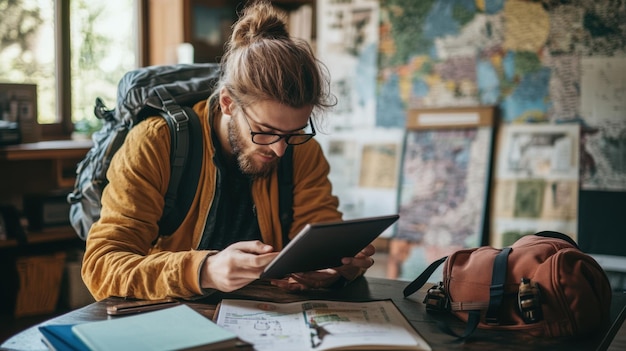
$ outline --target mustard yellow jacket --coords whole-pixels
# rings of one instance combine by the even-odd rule
[[[87,240],[82,269],[83,281],[97,301],[110,296],[131,297],[145,299],[156,299],[168,296],[186,298],[211,293],[200,287],[199,273],[205,258],[217,251],[197,250],[215,193],[217,169],[212,160],[215,152],[211,138],[210,114],[207,101],[195,104],[194,109],[200,118],[203,130],[204,152],[198,189],[188,214],[176,232],[168,237],[158,238],[158,221],[161,216],[170,174],[170,132],[165,120],[157,117],[149,118],[131,129],[124,144],[114,157],[107,174],[110,182],[103,191],[101,219],[92,226]],[[294,147],[293,159],[294,193],[294,219],[289,236],[293,237],[307,223],[312,222],[341,220],[341,214],[338,210],[338,199],[332,195],[331,183],[328,178],[329,166],[318,143],[313,141]],[[263,241],[279,251],[283,246],[279,215],[278,182],[276,171],[270,178],[254,180],[252,194],[257,211],[257,218]]]

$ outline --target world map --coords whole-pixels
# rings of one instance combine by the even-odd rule
[[[499,105],[504,122],[575,122],[585,117],[580,114],[580,57],[589,55],[604,56],[624,55],[626,46],[626,30],[622,24],[626,19],[626,10],[613,8],[610,1],[583,0],[562,2],[558,1],[535,2],[514,0],[475,1],[471,0],[458,0],[442,1],[382,0],[380,4],[380,30],[377,117],[378,125],[403,127],[407,109],[424,107],[451,106]]]

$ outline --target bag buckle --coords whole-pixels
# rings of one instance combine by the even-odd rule
[[[449,309],[449,300],[441,281],[439,284],[435,285],[428,289],[425,297],[423,302],[426,306],[426,310],[429,312],[440,312],[445,311]]]
[[[519,286],[518,299],[518,308],[524,322],[528,324],[537,322],[542,319],[542,313],[540,297],[540,289],[537,283],[533,282],[527,278],[522,278]]]

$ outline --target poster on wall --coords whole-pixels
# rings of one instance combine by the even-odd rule
[[[581,133],[581,186],[582,190],[615,191],[626,192],[626,59],[619,57],[590,57],[582,59],[581,96],[581,112],[585,119],[584,127]]]
[[[318,135],[320,143],[326,146],[325,154],[332,170],[329,175],[333,187],[333,193],[340,198],[339,210],[343,213],[343,219],[349,219],[397,213],[397,188],[399,173],[403,133],[399,131],[369,129],[361,130],[357,133],[349,132],[336,132],[331,135]],[[390,237],[395,229],[395,224],[383,233],[381,237]]]
[[[471,108],[432,109],[412,110],[407,118],[407,130],[403,148],[403,155],[399,188],[399,218],[396,232],[390,242],[390,254],[387,274],[389,278],[412,280],[433,261],[463,248],[480,246],[483,241],[489,201],[489,182],[491,173],[494,111],[493,107]]]
[[[495,247],[508,246],[522,236],[544,230],[561,231],[576,240],[577,227],[579,166],[579,135],[580,127],[577,123],[563,125],[508,125],[501,127],[496,171],[492,220],[491,245]]]
[[[376,87],[379,9],[379,0],[352,0],[346,1],[322,0],[316,2],[317,16],[317,56],[327,69],[331,79],[331,92],[337,99],[337,103],[328,113],[316,138],[324,150],[331,167],[329,178],[333,185],[333,192],[339,199],[339,209],[343,214],[343,218],[348,219],[397,213],[397,186],[403,135],[403,129],[382,127],[376,123]],[[395,229],[395,225],[386,230],[381,236],[389,237]]]
[[[376,127],[375,118],[377,59],[379,13],[377,0],[358,0],[344,1],[322,0],[317,2],[317,47],[318,57],[328,69],[331,77],[331,90],[338,100],[338,104],[334,107],[329,124],[332,130],[349,130]]]

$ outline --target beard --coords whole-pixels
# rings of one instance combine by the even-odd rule
[[[252,151],[246,152],[246,145],[257,145],[252,143],[249,136],[244,136],[235,120],[232,117],[228,123],[228,140],[239,168],[243,173],[254,178],[260,178],[269,177],[277,167],[280,158],[275,158],[272,162],[262,163],[255,163],[252,153],[257,151]],[[268,147],[268,152],[273,153]]]

